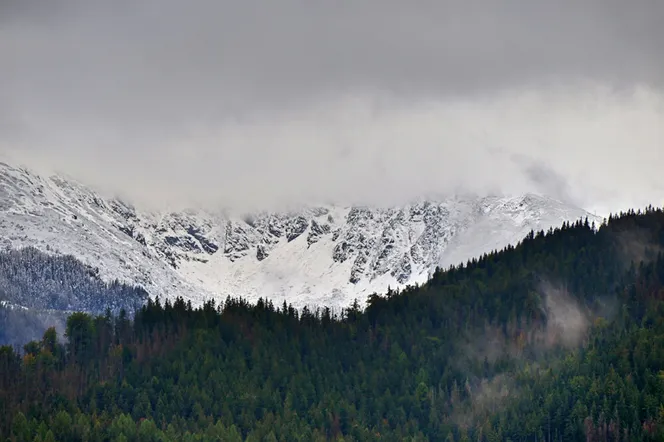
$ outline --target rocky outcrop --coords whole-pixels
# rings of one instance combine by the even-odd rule
[[[143,285],[152,295],[202,297],[251,294],[256,297],[280,292],[295,304],[301,295],[309,302],[333,303],[332,294],[346,298],[391,284],[393,288],[424,279],[436,266],[456,263],[520,240],[531,229],[544,229],[586,216],[596,223],[601,221],[581,210],[545,197],[530,195],[515,197],[457,197],[435,201],[421,201],[399,207],[348,207],[320,206],[276,213],[231,214],[222,211],[190,210],[175,212],[146,211],[120,200],[107,197],[77,182],[61,177],[41,177],[23,169],[0,163],[0,248],[33,246],[50,253],[71,254],[101,270],[103,277]],[[380,280],[382,285],[371,285]]]

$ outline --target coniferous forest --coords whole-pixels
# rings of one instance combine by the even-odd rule
[[[295,308],[262,300],[252,305],[239,297],[195,308],[179,298],[173,302],[151,299],[138,312],[100,315],[73,313],[67,320],[64,336],[51,329],[22,348],[0,347],[0,439],[14,441],[429,441],[664,441],[664,211],[652,208],[612,216],[600,227],[581,220],[547,232],[533,232],[519,244],[449,269],[439,269],[426,285],[371,296],[365,305],[355,304],[340,312]]]
[[[50,325],[60,331],[64,331],[67,315],[74,311],[83,311],[95,313],[102,313],[107,310],[116,313],[123,309],[131,311],[142,305],[148,296],[144,289],[123,284],[118,281],[104,282],[99,276],[99,269],[85,265],[72,256],[49,255],[31,247],[27,247],[22,249],[0,252],[0,344],[10,345],[23,344],[33,339],[41,338],[44,331]]]

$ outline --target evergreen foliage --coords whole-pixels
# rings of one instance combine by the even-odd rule
[[[117,281],[105,282],[100,279],[98,269],[85,265],[72,256],[54,256],[43,253],[34,248],[25,248],[0,253],[0,344],[16,345],[40,338],[43,332],[50,326],[54,326],[60,331],[64,330],[67,315],[73,311],[85,311],[94,314],[104,313],[107,309],[116,314],[122,309],[132,312],[143,304],[148,296],[144,289],[123,284]]]
[[[150,299],[130,320],[124,310],[117,315],[72,314],[67,320],[64,344],[59,343],[55,330],[49,329],[41,340],[28,343],[21,355],[8,346],[0,348],[0,436],[13,441],[163,440],[174,441],[356,441],[375,440],[398,441],[643,441],[664,439],[664,211],[651,208],[614,215],[598,229],[581,220],[547,232],[533,232],[518,245],[468,261],[466,265],[437,271],[426,285],[371,296],[363,310],[357,302],[338,315],[325,308],[299,310],[260,299],[254,306],[240,298],[226,300],[221,306],[211,301],[196,309],[180,298],[171,303]]]
[[[107,309],[117,313],[121,308],[133,310],[143,304],[147,297],[147,292],[141,288],[125,285],[116,280],[109,283],[102,281],[99,276],[99,269],[85,265],[71,255],[59,256],[48,255],[32,247],[0,253],[0,300],[32,309],[47,310],[103,312]]]

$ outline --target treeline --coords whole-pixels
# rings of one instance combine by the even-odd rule
[[[602,227],[579,221],[548,232],[534,232],[517,246],[470,261],[465,265],[437,271],[427,285],[370,297],[365,308],[356,303],[337,315],[326,309],[298,311],[291,306],[229,298],[220,306],[211,301],[196,309],[179,298],[173,301],[148,300],[131,321],[123,311],[118,315],[72,314],[67,321],[64,344],[59,343],[55,330],[48,330],[41,340],[26,344],[23,355],[6,346],[0,349],[0,435],[14,441],[78,440],[269,441],[362,440],[533,441],[643,441],[664,439],[664,212],[649,207],[645,212],[630,212],[611,217]]]
[[[107,308],[116,313],[123,309],[132,311],[144,303],[148,296],[144,289],[124,284],[118,281],[106,282],[99,277],[99,269],[87,266],[71,255],[49,255],[29,246],[19,250],[0,252],[0,300],[28,308],[42,310],[75,310],[93,312],[104,312]]]
[[[40,337],[49,325],[53,325],[59,330],[64,330],[66,315],[71,311],[84,311],[96,314],[104,312],[108,309],[116,314],[123,309],[132,313],[144,303],[149,295],[144,289],[124,284],[117,281],[105,282],[99,276],[99,270],[83,264],[72,256],[56,256],[45,254],[34,248],[29,247],[18,250],[0,252],[0,344],[19,345]]]

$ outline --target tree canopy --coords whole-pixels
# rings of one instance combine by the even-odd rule
[[[370,296],[364,308],[357,302],[338,314],[326,308],[297,310],[286,304],[276,306],[266,298],[252,304],[237,296],[219,304],[212,300],[197,308],[177,297],[174,301],[151,299],[130,320],[125,311],[97,316],[79,312],[68,317],[63,343],[53,328],[21,350],[0,347],[0,436],[13,441],[57,440],[290,441],[440,440],[445,441],[640,441],[664,439],[664,211],[650,207],[644,211],[622,213],[595,227],[584,220],[544,232],[532,232],[519,244],[448,269],[438,269],[427,284]]]

